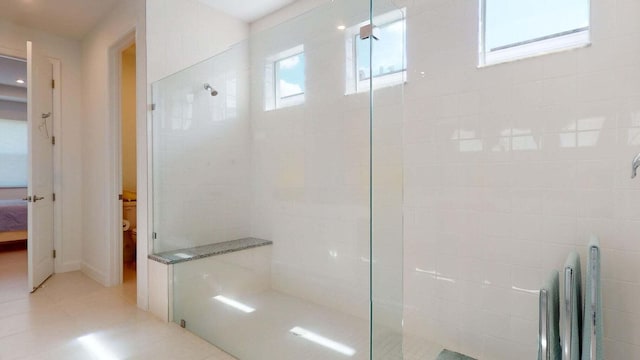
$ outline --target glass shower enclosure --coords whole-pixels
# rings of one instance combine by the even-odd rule
[[[153,84],[152,158],[153,170],[153,253],[169,254],[180,261],[172,265],[173,286],[170,314],[172,320],[239,359],[403,359],[402,314],[403,305],[402,126],[403,85],[406,76],[404,11],[391,1],[340,0],[329,3],[266,30],[258,32],[224,52]]]

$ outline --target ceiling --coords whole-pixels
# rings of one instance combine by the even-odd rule
[[[2,57],[0,55],[0,84],[6,85],[26,88],[27,74],[27,65],[25,61],[18,60],[10,58]],[[15,82],[19,79],[25,80],[25,84],[19,84]]]
[[[102,18],[106,14],[120,2],[125,0],[0,0],[0,19],[27,27],[33,28],[65,37],[75,39],[82,39]]]
[[[240,19],[247,22],[252,22],[281,8],[286,5],[292,3],[297,0],[236,0],[232,1],[228,0],[199,0],[202,2],[214,8]]]
[[[111,10],[120,2],[129,0],[0,0],[0,19],[24,26],[55,34],[64,37],[80,40]],[[297,0],[199,0],[207,5],[247,22],[252,22]]]

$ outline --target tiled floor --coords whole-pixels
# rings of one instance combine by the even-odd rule
[[[136,308],[135,272],[132,266],[125,266],[124,284],[111,288],[105,288],[79,272],[56,274],[32,295],[27,292],[26,263],[27,255],[25,250],[0,252],[0,360],[19,359],[76,360],[157,359],[236,360],[229,355],[173,323],[165,323]],[[357,355],[368,354],[368,323],[282,294],[269,292],[249,301],[257,308],[266,310],[267,318],[233,318],[239,314],[232,310],[222,312],[234,325],[219,332],[222,336],[214,340],[247,358],[262,359],[331,359],[337,357],[329,351],[288,334],[288,329],[295,324],[317,329],[358,349]],[[378,354],[388,350],[389,354],[376,357],[387,360],[399,358],[395,349],[402,341],[405,360],[434,359],[442,348],[421,339],[399,338],[389,331],[378,331],[375,341]],[[207,322],[209,328],[217,322]],[[243,338],[235,338],[240,333]]]
[[[102,360],[125,359],[184,359],[233,360],[233,358],[205,341],[173,324],[160,321],[135,306],[135,285],[131,282],[112,288],[105,288],[79,272],[56,274],[45,283],[43,287],[33,294],[28,294],[26,275],[26,250],[0,252],[0,360],[19,359],[95,359]],[[131,279],[132,273],[125,271],[125,280]]]
[[[271,290],[236,298],[240,303],[253,309],[250,313],[239,310],[234,306],[211,300],[217,289],[200,285],[198,290],[191,291],[186,304],[177,304],[174,315],[186,320],[187,327],[195,332],[241,359],[280,360],[339,360],[343,359],[366,360],[370,358],[369,343],[369,321],[321,306],[302,299]],[[376,325],[374,332],[373,343],[374,359],[385,360],[427,360],[436,359],[443,347],[422,339],[411,339],[382,325]],[[290,330],[297,327],[314,332],[314,340],[295,335]],[[318,343],[318,337],[326,338]],[[208,293],[203,288],[213,291]],[[248,347],[247,338],[251,340]],[[343,351],[350,352],[347,356]]]

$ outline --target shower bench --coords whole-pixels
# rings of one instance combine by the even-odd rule
[[[182,249],[155,254],[151,254],[147,257],[150,259],[166,265],[179,263],[201,259],[208,257],[221,255],[268,245],[272,245],[272,241],[249,237],[240,239],[218,243],[211,244],[195,247]]]
[[[189,292],[194,288],[212,288],[243,291],[259,291],[270,287],[271,241],[252,237],[147,255],[149,260],[149,311],[165,321],[173,321],[173,305],[175,301],[179,301],[184,292]],[[176,274],[180,279],[179,283],[173,282]]]

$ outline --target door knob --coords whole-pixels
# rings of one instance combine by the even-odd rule
[[[34,195],[33,197],[33,201],[34,203],[40,200],[42,200],[45,198],[43,197],[38,197]]]

